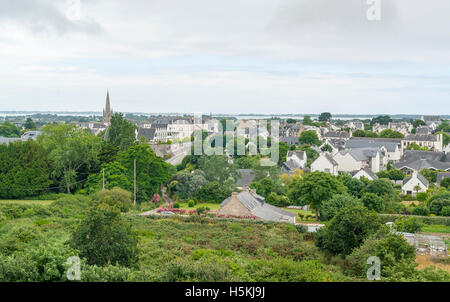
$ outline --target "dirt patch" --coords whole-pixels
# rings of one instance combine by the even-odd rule
[[[445,270],[450,273],[450,263],[444,263],[444,257],[435,257],[428,255],[417,255],[416,260],[417,263],[419,264],[417,268],[419,269],[423,269],[429,266],[436,266]]]

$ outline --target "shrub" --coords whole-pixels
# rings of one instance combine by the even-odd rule
[[[423,226],[423,222],[422,224],[417,218],[413,217],[406,217],[402,216],[402,217],[397,218],[394,223],[394,227],[397,231],[402,232],[414,233],[420,231]]]
[[[126,212],[130,210],[132,206],[132,194],[124,189],[117,187],[110,190],[104,189],[106,190],[100,190],[97,194],[98,201],[101,203],[105,203],[111,206],[117,206],[122,212]]]
[[[174,202],[173,208],[177,208],[176,209],[180,208],[180,205],[177,201],[175,204]]]
[[[413,263],[415,259],[415,247],[408,244],[402,235],[392,234],[385,226],[377,233],[365,240],[363,244],[358,248],[354,249],[352,253],[346,257],[346,272],[354,276],[361,277],[365,277],[369,266],[366,262],[369,257],[376,256],[380,258],[382,266],[381,269],[382,276],[386,276],[386,272],[398,262],[405,261],[409,263]]]
[[[74,231],[70,242],[71,246],[79,250],[81,256],[87,259],[88,264],[103,266],[109,263],[113,264],[117,263],[124,266],[131,266],[137,259],[137,246],[138,238],[137,233],[132,230],[130,224],[126,222],[121,215],[119,210],[104,203],[92,205],[88,210],[83,220]]]
[[[361,199],[365,206],[370,210],[374,210],[379,213],[384,211],[386,207],[386,205],[384,199],[376,194],[372,193],[365,193],[362,197]]]
[[[296,230],[300,233],[306,233],[308,230],[307,226],[298,224],[296,225],[295,226]]]
[[[419,201],[424,202],[426,201],[428,197],[428,193],[426,192],[418,192],[416,195],[416,199]]]
[[[91,204],[91,200],[89,197],[81,195],[67,195],[60,198],[54,202],[48,207],[51,212],[56,216],[64,218],[72,217],[74,216],[83,214],[86,208]]]
[[[421,204],[419,205],[413,209],[412,214],[415,215],[424,216],[428,216],[430,212],[428,208],[423,204]]]
[[[366,238],[374,233],[379,229],[381,225],[379,216],[375,213],[370,211],[366,208],[361,206],[349,206],[341,209],[337,215],[332,219],[329,225],[317,231],[317,235],[316,246],[333,254],[338,254],[347,255],[351,253],[354,248],[359,247]]]
[[[189,200],[188,204],[188,208],[189,207],[191,208],[195,206],[195,202],[193,200]]]
[[[330,199],[323,202],[321,210],[320,215],[321,220],[330,220],[344,207],[348,205],[362,205],[362,204],[357,198],[347,194],[339,194],[335,195]]]
[[[441,211],[441,215],[444,216],[450,216],[450,206],[444,206]]]

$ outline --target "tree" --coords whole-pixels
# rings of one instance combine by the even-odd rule
[[[341,176],[339,176],[345,186],[347,187],[349,194],[358,198],[360,198],[364,192],[366,185],[363,181],[359,180],[360,179],[352,178],[350,174],[345,174]]]
[[[433,170],[429,169],[423,169],[419,172],[431,183],[435,183],[437,180],[437,175],[438,171]]]
[[[420,126],[426,126],[426,125],[425,121],[424,121],[420,119],[417,119],[413,121],[412,124],[414,128],[416,128]]]
[[[36,130],[36,127],[37,129],[35,122],[31,119],[33,118],[27,118],[27,119],[24,125],[24,128],[28,130]]]
[[[289,191],[288,195],[292,203],[299,205],[304,205],[309,204],[312,208],[316,210],[316,219],[318,219],[320,210],[323,202],[330,199],[333,195],[337,194],[346,193],[346,188],[338,178],[328,173],[316,171],[312,173],[307,174],[302,178],[293,180],[289,186]]]
[[[88,193],[92,193],[102,189],[103,183],[103,170],[104,172],[104,180],[106,189],[112,189],[117,187],[131,192],[133,188],[132,183],[127,177],[128,171],[123,165],[115,161],[102,165],[100,173],[90,175],[86,183],[85,187]]]
[[[283,187],[278,179],[275,180],[270,178],[265,177],[258,181],[253,182],[250,186],[251,188],[256,189],[257,194],[267,198],[271,192],[281,195],[285,193],[284,187]]]
[[[233,190],[230,188],[234,186],[228,182],[222,183],[217,182],[219,181],[211,181],[201,187],[196,191],[195,196],[199,201],[206,202],[220,203],[230,196]]]
[[[366,277],[367,271],[369,267],[366,260],[373,255],[379,258],[382,264],[381,273],[382,277],[386,277],[388,272],[400,262],[406,262],[412,264],[415,262],[416,253],[415,252],[415,247],[409,244],[402,235],[392,233],[387,228],[383,227],[375,234],[364,240],[364,243],[359,247],[354,249],[351,254],[346,257],[346,265],[350,274],[357,277]]]
[[[449,177],[442,179],[440,183],[440,187],[443,187],[447,189],[450,189],[450,177]]]
[[[101,148],[99,155],[99,159],[100,165],[109,163],[117,160],[117,156],[119,151],[119,148],[113,144],[105,142],[103,142]]]
[[[130,192],[118,187],[114,187],[113,189],[109,190],[107,189],[98,191],[96,196],[98,201],[101,203],[105,203],[113,207],[117,207],[122,212],[128,212],[132,207],[132,195]]]
[[[430,205],[430,213],[434,214],[435,215],[441,215],[442,211],[444,207],[450,206],[450,192],[446,192],[432,197],[427,201]]]
[[[6,137],[9,138],[16,138],[20,137],[20,130],[17,126],[10,122],[5,121],[4,123],[0,125],[0,136]]]
[[[324,112],[319,115],[318,120],[321,122],[325,122],[330,121],[332,117],[331,113],[327,112]]]
[[[86,170],[88,175],[95,167],[98,171],[98,156],[101,146],[101,138],[94,136],[88,131],[78,128],[72,124],[49,124],[42,129],[43,133],[37,138],[46,151],[51,162],[52,171],[51,175],[56,181],[60,181],[68,193],[81,181],[78,177],[81,170]]]
[[[381,213],[385,210],[386,206],[384,199],[377,195],[378,194],[370,193],[365,193],[362,197],[361,199],[365,207],[366,207],[370,210],[374,210],[379,213]]]
[[[401,133],[397,131],[393,131],[392,129],[386,129],[382,131],[381,132],[379,135],[380,138],[404,138],[404,135]]]
[[[339,254],[346,255],[350,254],[352,250],[360,246],[366,238],[376,233],[381,226],[382,226],[380,218],[375,212],[370,211],[366,208],[361,206],[349,206],[341,209],[331,221],[329,226],[319,229],[317,235],[316,246],[333,254]]]
[[[197,167],[205,173],[206,179],[210,180],[216,180],[220,182],[224,182],[226,180],[230,177],[237,177],[236,171],[234,166],[228,162],[228,158],[224,155],[201,155],[198,161]]]
[[[171,184],[176,182],[176,184],[170,186],[171,190],[171,193],[176,193],[181,198],[186,199],[193,198],[194,194],[203,186],[207,184],[206,176],[204,172],[200,170],[196,170],[193,174],[187,171],[184,171],[177,175],[176,176],[176,181],[171,182]]]
[[[371,121],[371,125],[378,123],[382,125],[388,125],[388,123],[392,121],[391,117],[388,115],[381,115],[383,116],[378,116],[372,119]]]
[[[355,206],[362,206],[362,202],[353,196],[346,194],[336,194],[330,199],[323,202],[322,207],[321,214],[320,216],[321,220],[330,220],[343,208],[350,205]]]
[[[137,127],[123,117],[123,114],[119,113],[115,113],[111,119],[111,124],[108,130],[108,142],[114,145],[121,151],[128,150],[131,146],[135,145],[136,140],[136,136],[135,132]]]
[[[306,125],[313,125],[314,123],[311,118],[310,116],[306,115],[305,115],[303,119],[303,124]]]
[[[136,173],[137,195],[137,201],[145,201],[150,200],[155,193],[160,193],[161,186],[169,182],[172,178],[173,168],[162,159],[163,158],[157,157],[149,145],[136,145],[131,147],[126,151],[119,154],[118,162],[126,168],[128,181],[129,180],[132,184],[134,180],[134,160],[136,160]]]
[[[20,141],[11,143],[7,145],[0,144],[0,198],[6,199],[13,198],[21,198],[29,196],[35,196],[47,192],[51,183],[49,176],[50,172],[50,162],[43,148],[36,141],[31,140],[24,142]]]
[[[300,145],[301,144],[315,145],[317,146],[321,145],[321,143],[317,136],[316,132],[309,130],[302,132],[302,133],[299,138]]]
[[[132,230],[131,224],[127,223],[117,208],[104,203],[99,203],[91,206],[81,222],[72,234],[70,245],[74,248],[80,251],[80,256],[86,258],[89,265],[105,266],[110,263],[126,266],[131,266],[136,262],[138,253],[137,249],[138,237],[136,232]]]
[[[290,205],[290,202],[287,196],[283,195],[278,195],[277,193],[273,192],[271,192],[265,200],[268,204],[280,207],[285,207]]]
[[[395,193],[393,186],[393,185],[389,180],[385,179],[379,179],[373,181],[369,183],[366,189],[366,192],[371,193],[373,193],[379,196],[383,196],[394,197]]]
[[[289,118],[285,121],[289,124],[294,124],[298,122],[296,121],[298,120]]]
[[[366,131],[359,129],[357,130],[355,130],[352,134],[353,137],[365,137],[366,135]]]

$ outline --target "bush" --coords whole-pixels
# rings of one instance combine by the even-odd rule
[[[412,214],[415,215],[424,216],[428,216],[430,213],[429,209],[423,204],[421,204],[419,205],[413,209]]]
[[[59,217],[66,218],[75,216],[83,214],[86,208],[91,204],[91,200],[89,197],[81,195],[67,195],[60,198],[51,204],[48,208],[54,215]]]
[[[444,206],[441,211],[441,216],[450,216],[450,206]]]
[[[195,202],[193,200],[189,200],[188,204],[188,208],[189,207],[191,208],[195,206]]]
[[[415,247],[408,244],[402,235],[392,234],[386,227],[382,227],[376,234],[365,240],[363,244],[358,248],[354,249],[352,253],[346,257],[346,261],[347,272],[352,275],[358,277],[366,277],[367,270],[370,266],[366,262],[369,257],[376,256],[380,258],[382,267],[381,268],[382,276],[386,277],[387,273],[397,262],[404,261],[408,263],[414,263],[415,257]]]
[[[373,193],[365,193],[362,197],[361,199],[365,206],[370,210],[374,210],[379,213],[383,212],[385,210],[386,206],[385,202],[383,198]]]
[[[105,203],[111,206],[116,206],[123,212],[128,212],[131,208],[133,204],[132,201],[132,194],[124,189],[117,187],[110,190],[104,189],[106,190],[100,190],[97,194],[98,201],[101,203]]]
[[[370,211],[366,208],[361,206],[349,206],[341,209],[337,215],[332,219],[329,225],[317,231],[317,236],[316,245],[320,248],[329,252],[332,254],[338,254],[347,255],[351,253],[353,249],[360,246],[365,239],[376,232],[381,227],[380,218],[376,213]]]
[[[426,192],[418,192],[416,195],[416,199],[419,201],[424,202],[426,201],[428,197],[428,193]]]
[[[323,202],[320,214],[320,219],[323,220],[330,220],[344,207],[350,205],[362,205],[362,204],[357,198],[347,194],[339,194],[335,195],[330,199]]]
[[[420,231],[423,226],[423,222],[422,224],[417,218],[413,217],[411,217],[407,218],[403,216],[398,218],[397,218],[394,223],[394,227],[397,231],[402,232],[414,233]]]
[[[180,204],[177,202],[175,202],[173,206],[173,208],[178,208],[176,209],[180,208]]]
[[[308,230],[307,226],[298,224],[294,226],[296,227],[296,230],[300,233],[306,233]]]
[[[87,259],[88,264],[93,265],[103,266],[109,263],[127,266],[134,264],[137,259],[137,246],[138,238],[137,233],[132,230],[131,224],[127,223],[121,215],[119,210],[104,203],[92,205],[88,210],[83,220],[74,231],[70,242],[71,246],[79,250],[81,256]]]

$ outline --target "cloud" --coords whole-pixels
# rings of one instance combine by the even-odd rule
[[[102,27],[91,18],[85,18],[75,19],[71,19],[71,13],[75,2],[66,1],[44,0],[17,0],[13,1],[5,0],[0,0],[0,21],[14,23],[24,27],[36,35],[41,33],[61,35],[72,32],[91,34],[98,34],[102,32]]]

